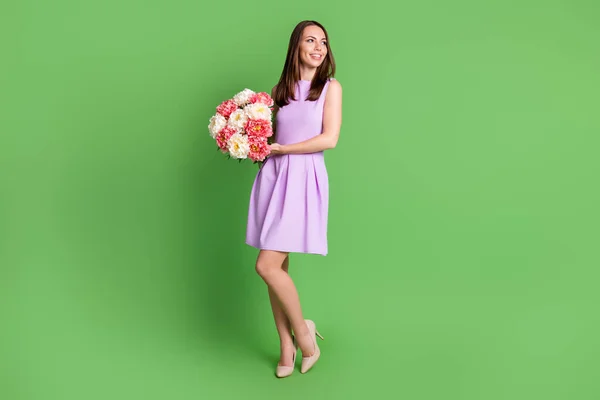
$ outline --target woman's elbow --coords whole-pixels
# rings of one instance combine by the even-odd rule
[[[337,135],[335,136],[329,137],[326,144],[327,148],[328,149],[332,149],[336,148],[338,142],[338,138]]]

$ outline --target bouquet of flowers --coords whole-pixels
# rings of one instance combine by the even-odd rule
[[[243,159],[250,158],[255,163],[263,161],[269,154],[269,138],[273,136],[272,120],[273,100],[270,95],[264,92],[257,93],[246,88],[232,98],[222,102],[216,109],[217,113],[211,117],[208,127],[211,136],[216,142],[218,150],[232,158],[238,159],[241,163]]]

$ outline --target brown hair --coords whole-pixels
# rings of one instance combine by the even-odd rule
[[[275,88],[273,97],[276,105],[282,107],[288,104],[290,99],[294,100],[295,86],[300,77],[300,70],[299,49],[304,29],[308,26],[315,25],[321,28],[325,34],[327,52],[326,57],[318,68],[312,81],[309,93],[307,100],[314,101],[319,98],[328,78],[333,77],[335,73],[335,61],[330,47],[328,34],[325,28],[319,22],[311,20],[305,20],[297,24],[290,37],[286,59],[280,79]]]

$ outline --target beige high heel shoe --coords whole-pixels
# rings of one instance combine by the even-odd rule
[[[302,357],[301,372],[303,374],[309,371],[314,365],[320,357],[320,350],[317,344],[316,337],[317,336],[322,340],[324,340],[323,336],[316,330],[316,324],[311,320],[305,320],[306,323],[309,329],[310,334],[313,339],[314,347],[314,353],[309,357]]]
[[[279,378],[283,378],[289,376],[293,373],[295,366],[296,356],[298,347],[298,343],[296,342],[295,337],[293,337],[293,341],[295,349],[293,356],[292,366],[283,366],[277,365],[276,372],[276,376]]]

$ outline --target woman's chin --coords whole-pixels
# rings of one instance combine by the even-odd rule
[[[313,68],[315,69],[319,67],[320,67],[323,62],[323,60],[318,60],[311,59],[307,60],[304,60],[303,64],[309,68]]]

